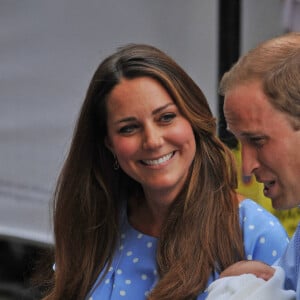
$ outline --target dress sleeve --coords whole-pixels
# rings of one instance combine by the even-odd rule
[[[258,260],[271,265],[282,256],[288,244],[289,240],[288,236],[282,225],[276,217],[254,201],[249,199],[246,199],[240,203],[240,222],[243,234],[246,259],[251,260]]]

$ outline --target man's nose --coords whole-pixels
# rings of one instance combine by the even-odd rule
[[[241,145],[242,149],[241,153],[242,163],[242,168],[243,176],[251,176],[254,172],[255,170],[259,168],[260,165],[257,156],[257,152],[255,148],[247,145],[242,145],[244,144]]]
[[[158,128],[155,126],[147,126],[144,128],[143,147],[144,149],[149,150],[155,149],[161,146],[163,142],[162,130]]]

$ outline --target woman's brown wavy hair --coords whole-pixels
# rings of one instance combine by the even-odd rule
[[[244,257],[242,236],[239,223],[238,202],[234,192],[236,185],[236,172],[232,157],[229,151],[220,141],[216,135],[216,122],[211,112],[206,99],[201,90],[179,65],[166,54],[153,46],[131,44],[119,49],[100,64],[92,79],[78,119],[69,153],[59,178],[55,194],[54,209],[55,257],[56,269],[53,275],[53,285],[44,299],[84,299],[102,270],[107,271],[112,261],[119,235],[119,212],[124,205],[121,201],[134,193],[142,192],[141,186],[129,177],[121,170],[115,171],[113,167],[114,159],[104,142],[107,132],[106,100],[109,94],[122,78],[150,77],[156,80],[166,89],[181,112],[190,123],[194,132],[196,143],[196,154],[190,170],[190,174],[184,188],[172,204],[162,229],[157,250],[157,261],[160,279],[148,299],[192,299],[205,289],[208,278],[214,270],[221,271],[228,266]]]

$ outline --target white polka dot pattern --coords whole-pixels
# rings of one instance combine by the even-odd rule
[[[249,260],[261,260],[271,265],[279,256],[278,253],[282,254],[288,242],[287,234],[278,220],[278,219],[255,202],[248,199],[241,202],[240,205],[240,220],[242,225],[244,238],[246,257]]]
[[[101,284],[96,283],[94,288],[85,300],[115,300],[122,299],[135,300],[146,299],[158,280],[158,273],[156,263],[156,257],[157,239],[137,231],[128,224],[127,220],[125,220],[120,240],[120,244],[117,248],[112,265]],[[287,236],[284,230],[276,218],[254,202],[248,199],[240,203],[240,222],[244,238],[245,250],[246,258],[250,260],[261,260],[271,265],[282,253],[287,243]],[[203,293],[198,296],[197,300],[205,299],[207,294]],[[208,284],[214,279],[210,277]],[[99,278],[102,278],[100,273]]]

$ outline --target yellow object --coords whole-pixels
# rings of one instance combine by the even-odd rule
[[[243,178],[242,174],[241,161],[241,157],[240,146],[237,147],[239,148],[232,150],[235,157],[237,163],[238,173],[238,187],[237,191],[241,194],[254,200],[273,214],[278,218],[286,230],[290,238],[295,231],[295,230],[300,220],[300,208],[295,208],[288,210],[281,210],[283,211],[275,210],[272,206],[272,204],[270,199],[264,196],[263,191],[263,184],[256,182],[255,177],[253,176],[247,178]]]

